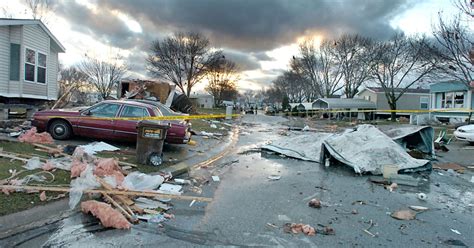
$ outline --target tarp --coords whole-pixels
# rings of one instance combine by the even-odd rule
[[[429,165],[429,160],[417,159],[412,157],[397,143],[377,128],[371,125],[361,125],[352,130],[348,130],[341,134],[336,134],[331,136],[324,140],[321,148],[320,161],[325,161],[329,158],[333,158],[344,164],[352,167],[356,173],[363,173],[370,172],[375,175],[382,174],[383,166],[388,165],[394,165],[398,166],[399,170],[413,169]]]

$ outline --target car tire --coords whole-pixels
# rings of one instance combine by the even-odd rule
[[[54,139],[59,140],[65,140],[70,138],[72,134],[72,129],[68,122],[67,122],[63,120],[54,120],[49,126],[48,132],[49,132]]]

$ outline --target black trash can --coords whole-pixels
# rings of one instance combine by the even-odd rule
[[[170,127],[169,125],[164,125],[157,121],[150,121],[146,120],[138,123],[137,130],[138,128],[137,136],[136,153],[137,163],[158,166],[163,162],[163,158],[162,151],[167,132]]]

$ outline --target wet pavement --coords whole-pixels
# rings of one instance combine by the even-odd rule
[[[357,176],[350,167],[338,166],[326,168],[316,163],[300,161],[265,153],[240,153],[259,146],[270,140],[282,138],[277,132],[285,118],[248,115],[243,118],[238,141],[226,156],[205,168],[199,168],[191,172],[191,176],[209,179],[202,187],[202,197],[214,197],[211,203],[196,203],[189,207],[189,202],[173,201],[174,208],[168,212],[175,214],[176,219],[165,222],[163,227],[150,223],[140,223],[128,231],[105,229],[93,218],[78,212],[71,212],[67,218],[0,240],[0,247],[37,247],[42,245],[46,247],[145,247],[154,246],[177,247],[215,246],[261,246],[306,247],[447,247],[451,244],[464,244],[469,247],[474,246],[474,186],[469,180],[473,174],[471,170],[462,175],[455,173],[434,171],[423,178],[425,182],[421,187],[400,186],[393,193],[367,180],[370,176]],[[335,235],[305,236],[301,234],[288,234],[283,231],[283,225],[289,222],[309,224],[314,227],[330,226],[335,229]],[[429,207],[428,211],[418,213],[415,220],[402,221],[390,217],[391,212],[407,208],[411,205]],[[313,198],[320,198],[324,207],[317,209],[308,207],[307,202]],[[421,192],[427,195],[427,201],[419,200],[416,195]],[[219,175],[220,182],[209,180],[210,175]],[[282,176],[279,180],[268,180],[271,175]],[[369,231],[374,237],[363,230],[374,224]],[[444,153],[443,160],[449,159],[449,153]],[[185,195],[196,195],[187,189]]]

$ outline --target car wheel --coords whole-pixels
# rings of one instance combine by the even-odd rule
[[[54,120],[50,125],[48,131],[54,139],[60,140],[64,140],[68,139],[72,135],[72,131],[71,127],[66,121],[62,120]]]
[[[469,142],[469,144],[474,146],[474,142]]]

